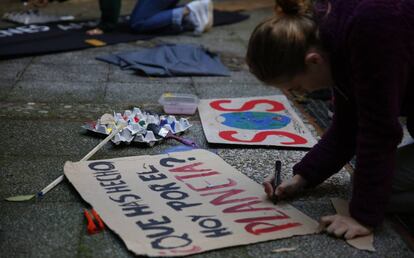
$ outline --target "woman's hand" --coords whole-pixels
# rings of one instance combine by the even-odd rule
[[[340,215],[336,214],[338,215],[325,216],[320,219],[320,224],[321,228],[329,234],[333,235],[337,237],[343,237],[348,240],[359,236],[363,236],[371,234],[373,230],[372,229],[361,224],[357,221],[351,217],[347,216]]]
[[[276,192],[275,193],[278,197],[278,199],[283,199],[290,196],[303,189],[303,188],[306,184],[306,180],[301,176],[300,175],[296,175],[289,179],[284,181],[275,189],[273,189],[272,183],[274,179],[274,174],[273,174],[268,177],[267,177],[263,183],[264,189],[267,195],[271,200],[272,198],[274,190]]]

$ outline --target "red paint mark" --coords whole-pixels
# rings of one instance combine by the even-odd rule
[[[233,102],[230,100],[218,100],[210,102],[210,106],[214,109],[218,110],[219,111],[245,111],[253,109],[256,105],[261,104],[268,104],[272,106],[271,108],[265,110],[271,112],[276,112],[284,110],[285,108],[283,104],[277,101],[265,99],[260,99],[258,100],[252,100],[247,102],[243,104],[243,106],[239,108],[225,108],[221,105]]]
[[[230,207],[223,210],[224,213],[232,213],[247,212],[264,211],[273,210],[275,209],[271,207],[267,207],[255,208],[250,206],[252,205],[262,203],[262,201],[260,200],[257,200],[253,201]]]
[[[259,217],[249,218],[239,219],[234,222],[241,223],[249,223],[258,221],[273,220],[289,219],[290,217],[284,213],[280,211],[277,212],[283,215],[273,216],[269,216]],[[276,210],[272,208],[272,209],[276,211]]]
[[[183,173],[192,172],[204,172],[211,171],[211,169],[196,169],[197,166],[204,165],[204,163],[200,162],[196,162],[198,163],[195,163],[179,167],[168,170],[171,172],[185,172]]]
[[[278,210],[276,211],[282,215],[274,216],[270,216],[250,218],[240,219],[234,221],[237,223],[249,223],[245,226],[245,230],[250,233],[256,235],[261,235],[259,234],[274,232],[288,229],[303,225],[300,223],[296,223],[296,222],[279,225],[271,224],[273,223],[263,222],[266,221],[275,220],[290,219],[290,217],[281,211]],[[260,226],[265,226],[263,227],[257,228]]]
[[[239,202],[255,200],[259,199],[256,197],[250,197],[238,199],[224,200],[227,198],[231,196],[236,195],[240,193],[245,192],[245,190],[239,189],[231,189],[229,190],[217,192],[200,194],[202,195],[200,196],[206,196],[218,194],[223,194],[218,197],[214,199],[211,201],[209,202],[216,206],[224,204]]]
[[[196,188],[190,184],[186,183],[187,186],[192,190],[197,192],[208,191],[216,190],[218,189],[230,187],[237,185],[237,182],[231,179],[228,179],[229,183],[220,185],[209,186],[202,188]]]
[[[196,178],[201,177],[206,177],[216,175],[220,174],[219,173],[215,171],[212,171],[212,172],[197,174],[181,176],[175,176],[176,179],[180,181],[182,181],[188,179]]]
[[[239,133],[236,131],[220,131],[219,134],[220,137],[228,141],[235,142],[251,143],[262,142],[269,136],[282,136],[287,137],[293,140],[292,142],[281,142],[281,144],[288,145],[303,144],[308,143],[306,139],[298,135],[292,133],[281,131],[263,131],[256,133],[252,139],[248,140],[244,140],[236,138],[232,135]]]
[[[180,249],[177,250],[175,249],[169,251],[175,254],[188,254],[200,252],[202,251],[202,248],[198,246],[194,246],[190,249],[186,250]]]
[[[249,223],[249,224],[245,226],[245,230],[249,233],[256,235],[259,235],[265,233],[269,233],[284,230],[292,228],[303,225],[299,223],[288,223],[281,225],[276,225],[269,223],[257,222],[255,223]],[[268,227],[262,228],[254,228],[260,225],[265,226],[269,226]]]
[[[166,256],[170,254],[189,254],[198,253],[202,251],[202,248],[198,246],[194,246],[190,248],[192,249],[183,250],[185,249],[172,249],[167,251],[169,252],[163,251],[162,251],[157,252],[161,255]]]

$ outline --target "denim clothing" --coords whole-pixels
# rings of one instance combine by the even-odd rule
[[[98,57],[97,60],[107,62],[119,66],[123,69],[131,69],[149,76],[163,77],[182,76],[229,76],[230,74],[229,70],[222,64],[218,56],[197,45],[185,44],[166,44],[152,48],[135,51],[124,52],[113,55],[109,55]]]
[[[183,21],[183,7],[177,7],[178,0],[138,0],[130,16],[130,26],[133,31],[141,33],[155,32],[164,29],[168,29],[172,32],[180,32],[184,30]],[[101,15],[101,19],[98,27],[104,31],[112,31],[116,29],[121,9],[121,0],[99,0]],[[184,27],[188,29],[188,26]]]
[[[183,30],[182,21],[183,11],[183,7],[177,7],[178,0],[141,0],[137,2],[130,16],[130,28],[136,32],[144,33],[157,31],[163,29],[170,29],[174,32],[179,32]]]

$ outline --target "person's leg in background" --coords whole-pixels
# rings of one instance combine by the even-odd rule
[[[120,15],[121,5],[121,0],[99,0],[100,7],[101,13],[101,20],[99,25],[97,26],[100,28],[104,31],[110,31],[114,30],[117,26],[118,20]]]
[[[98,35],[115,30],[117,26],[118,20],[120,15],[121,5],[121,0],[99,0],[99,4],[101,13],[101,18],[97,28],[87,31],[87,34],[92,35]]]
[[[173,19],[173,13],[177,12],[179,14],[183,12],[182,7],[176,8],[177,4],[180,0],[139,0],[135,6],[130,16],[130,26],[134,31],[139,32],[149,32],[157,30],[175,25]]]
[[[179,0],[140,0],[136,5],[130,17],[130,26],[135,32],[142,33],[154,32],[165,29],[172,30],[169,32],[180,32],[187,28],[194,29],[195,33],[200,34],[212,26],[212,2],[209,0],[202,0],[194,1],[185,6],[177,6]]]

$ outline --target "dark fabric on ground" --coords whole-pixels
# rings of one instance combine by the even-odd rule
[[[149,76],[165,77],[180,76],[209,76],[213,75],[220,76],[228,76],[230,75],[229,71],[221,62],[217,55],[208,51],[202,47],[196,45],[184,44],[165,44],[153,48],[136,51],[132,51],[124,52],[113,55],[109,55],[96,58],[99,60],[107,62],[119,66],[123,69],[130,69]]]
[[[84,49],[94,47],[84,42],[88,39],[97,39],[102,41],[109,45],[118,43],[135,41],[140,40],[147,40],[159,36],[170,34],[167,32],[158,32],[154,34],[137,34],[132,32],[128,26],[127,20],[124,16],[116,31],[99,35],[90,36],[85,33],[88,30],[94,28],[98,25],[98,21],[94,20],[73,22],[61,22],[48,24],[21,26],[0,30],[0,59],[7,59],[30,56],[69,51]],[[228,12],[214,11],[214,26],[220,26],[240,22],[248,18],[248,15],[235,12]]]

